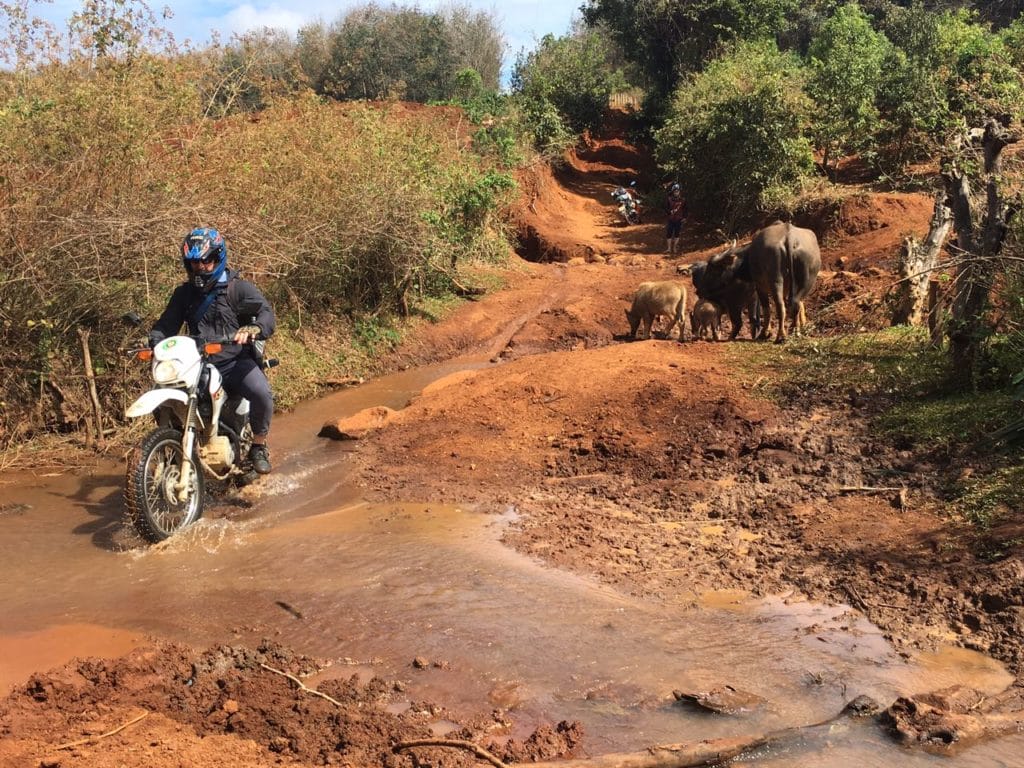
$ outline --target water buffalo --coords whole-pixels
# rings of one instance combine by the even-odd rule
[[[761,306],[767,309],[774,305],[778,327],[776,341],[780,343],[786,340],[786,318],[788,310],[796,333],[802,329],[806,316],[803,301],[814,287],[821,264],[820,252],[817,239],[813,231],[782,222],[775,222],[756,233],[750,243],[740,247],[733,246],[709,260],[702,281],[702,294],[714,300],[723,295],[738,283],[752,285],[756,291]],[[761,330],[760,338],[765,339],[769,336],[770,315]]]
[[[670,320],[665,332],[667,339],[670,335],[673,327],[678,324],[680,341],[685,341],[685,327],[683,319],[686,303],[687,292],[685,286],[678,283],[666,281],[640,283],[634,295],[631,307],[626,313],[630,328],[629,337],[635,338],[639,323],[644,322],[644,336],[650,338],[652,324],[658,315],[666,315]]]
[[[742,327],[744,311],[746,313],[750,326],[752,338],[756,337],[760,328],[760,315],[755,288],[752,283],[739,281],[732,282],[712,297],[707,294],[704,288],[704,277],[707,267],[707,262],[695,262],[683,270],[689,273],[698,297],[712,300],[726,311],[730,317],[731,327],[730,339],[735,341]]]
[[[690,313],[692,335],[697,339],[703,339],[709,335],[713,340],[717,341],[719,336],[721,317],[724,311],[718,304],[706,299],[701,299]]]

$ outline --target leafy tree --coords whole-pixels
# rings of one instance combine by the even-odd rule
[[[268,106],[273,97],[294,93],[304,86],[305,80],[296,55],[296,45],[284,30],[264,29],[239,36],[223,50],[220,61],[203,89],[205,99],[221,115],[237,112],[249,112],[261,110]],[[211,55],[212,49],[203,55]]]
[[[938,18],[917,2],[910,9],[892,8],[882,21],[882,30],[894,45],[883,67],[884,77],[878,94],[878,104],[883,124],[878,140],[884,147],[884,152],[898,167],[933,148],[931,137],[941,135],[949,119],[949,108],[942,85],[935,76],[939,63],[936,54],[939,39]]]
[[[794,51],[806,57],[809,51],[812,40],[819,36],[823,27],[832,16],[838,6],[844,4],[844,0],[819,0],[806,3],[787,15],[787,22],[784,28],[777,33],[776,38],[781,50]]]
[[[940,74],[945,75],[945,84],[951,111],[969,124],[979,124],[992,115],[1019,112],[1022,102],[1021,73],[1013,64],[1012,56],[1001,35],[993,33],[970,12],[963,10],[941,14],[938,26],[939,40]]]
[[[73,49],[78,56],[92,56],[97,60],[129,62],[144,51],[167,45],[169,35],[159,24],[155,14],[145,0],[88,0],[69,18],[69,27],[73,40]]]
[[[298,29],[296,44],[296,55],[300,69],[305,76],[311,88],[318,94],[325,94],[327,86],[327,74],[330,62],[331,48],[331,30],[323,21],[318,21]]]
[[[807,90],[816,103],[813,133],[817,147],[823,152],[823,166],[829,171],[831,161],[840,155],[859,148],[873,135],[878,125],[878,112],[874,102],[882,77],[882,67],[892,45],[883,35],[873,30],[867,16],[856,2],[840,7],[826,23],[810,45],[810,78]]]
[[[478,73],[483,87],[495,91],[500,87],[501,66],[506,47],[505,39],[492,14],[472,9],[468,4],[454,4],[441,11],[447,27],[457,64],[457,70],[472,69]]]
[[[451,91],[451,81],[456,70],[456,62],[445,32],[443,19],[438,14],[428,14],[414,8],[395,8],[384,10],[373,4],[349,12],[332,38],[330,62],[327,73],[328,95],[346,99],[374,99],[397,97],[415,101],[443,100]]]
[[[548,111],[538,106],[546,103],[551,104],[572,131],[598,128],[612,92],[626,84],[621,73],[609,71],[606,64],[611,49],[604,37],[593,31],[557,38],[550,34],[545,36],[534,51],[518,57],[512,76],[512,90],[524,103],[532,105],[529,109],[539,114]]]
[[[880,141],[889,147],[898,164],[919,155],[933,153],[963,120],[972,124],[983,120],[988,115],[1019,112],[1022,96],[1020,70],[1013,65],[1013,51],[1005,42],[1007,37],[995,34],[977,22],[968,11],[930,12],[919,1],[907,8],[890,8],[881,22],[882,30],[895,45],[883,69],[886,75],[880,89],[878,102],[883,121]]]
[[[811,146],[805,135],[812,106],[803,89],[805,75],[796,56],[780,52],[772,42],[740,43],[729,54],[712,62],[704,72],[690,78],[676,90],[665,125],[655,133],[659,163],[681,181],[695,212],[730,229],[756,212],[782,203],[813,169]]]
[[[681,75],[699,70],[727,44],[743,40],[772,39],[787,27],[787,18],[802,5],[798,0],[678,0],[588,0],[582,9],[584,19],[589,26],[603,25],[631,60],[646,74],[654,91],[659,94],[671,94]]]
[[[415,7],[393,5],[386,8],[371,3],[351,9],[329,28],[318,22],[300,30],[298,38],[298,59],[315,92],[341,99],[377,99],[395,97],[424,102],[446,100],[454,94],[457,72],[469,68],[477,72],[485,86],[497,88],[504,39],[491,16],[456,4],[443,11],[428,12]]]

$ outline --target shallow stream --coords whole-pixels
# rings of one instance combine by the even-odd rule
[[[401,408],[429,382],[477,363],[461,362],[398,374],[309,403],[274,422],[275,473],[264,482],[261,495],[218,506],[207,519],[165,545],[125,551],[120,547],[121,467],[109,464],[90,476],[0,477],[0,595],[0,694],[38,671],[83,655],[116,656],[152,635],[202,646],[213,642],[252,643],[266,636],[304,653],[335,660],[329,674],[380,676],[405,680],[410,699],[434,701],[461,715],[507,709],[522,738],[539,724],[578,719],[584,724],[588,753],[635,750],[651,744],[746,734],[828,719],[860,693],[887,705],[897,697],[960,683],[995,694],[1012,680],[998,664],[977,654],[952,649],[908,659],[896,654],[877,629],[847,610],[791,600],[749,601],[738,595],[709,594],[698,608],[640,602],[593,581],[553,570],[511,551],[499,542],[501,531],[517,514],[513,507],[500,516],[458,506],[363,503],[347,475],[350,446],[315,437],[322,422],[377,405]],[[1024,735],[1001,739],[946,758],[902,749],[868,723],[837,729],[826,737],[760,754],[746,764],[766,766],[1020,766]],[[672,690],[703,690],[725,684],[759,695],[767,703],[744,716],[709,715],[673,702]],[[452,724],[438,720],[434,730],[442,735]]]

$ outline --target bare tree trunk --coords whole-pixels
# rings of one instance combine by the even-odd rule
[[[906,238],[898,267],[901,279],[897,289],[897,299],[892,321],[892,325],[920,325],[925,315],[929,294],[929,283],[939,255],[952,224],[952,212],[945,203],[945,194],[941,192],[936,195],[929,232],[924,241],[919,243],[912,237]]]
[[[1007,125],[990,118],[983,131],[974,130],[960,146],[958,156],[952,159],[943,176],[953,212],[958,244],[963,260],[956,279],[949,333],[952,373],[955,382],[964,390],[973,384],[982,344],[989,331],[985,318],[999,254],[1011,219],[1019,207],[1019,201],[1009,206],[1000,195],[1001,152],[1006,146],[1019,140],[1019,135],[1009,132]],[[969,144],[978,145],[979,141],[983,152],[986,205],[981,222],[976,223],[968,168],[972,163],[964,162],[971,151]],[[977,234],[981,228],[980,242]]]
[[[930,345],[935,348],[941,348],[943,342],[944,330],[941,319],[944,308],[940,292],[940,284],[938,280],[930,280],[928,284],[927,311],[927,320],[930,338]]]

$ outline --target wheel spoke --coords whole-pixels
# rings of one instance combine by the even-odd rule
[[[162,533],[170,534],[176,531],[193,516],[195,508],[199,501],[196,496],[195,480],[191,481],[192,490],[185,504],[180,503],[175,496],[174,488],[180,477],[181,450],[180,445],[168,440],[155,448],[150,454],[144,474],[146,503],[153,523]]]

